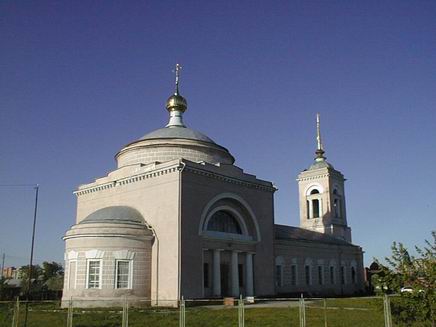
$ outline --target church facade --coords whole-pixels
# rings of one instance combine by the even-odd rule
[[[122,303],[126,297],[137,305],[174,305],[182,296],[189,299],[252,296],[295,295],[301,293],[312,295],[350,295],[364,290],[363,253],[361,247],[351,244],[351,231],[347,223],[343,175],[325,160],[319,130],[319,119],[317,126],[318,143],[315,162],[298,176],[300,199],[300,227],[277,225],[274,221],[274,194],[276,190],[272,183],[245,172],[234,164],[235,159],[229,151],[201,133],[186,127],[183,121],[183,115],[187,108],[187,101],[180,95],[177,76],[175,93],[168,99],[166,106],[170,116],[168,124],[127,145],[116,154],[117,168],[107,175],[77,189],[77,222],[65,233],[65,279],[63,297],[63,306],[72,298],[78,306],[112,306]]]

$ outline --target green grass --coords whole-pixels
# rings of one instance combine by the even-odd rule
[[[326,313],[329,327],[370,327],[384,326],[382,301],[378,299],[362,299],[328,299]],[[245,316],[245,327],[262,327],[299,326],[299,307],[285,308],[256,308],[246,305]],[[229,327],[238,325],[238,307],[230,308],[216,309],[197,307],[186,307],[186,326],[205,327]],[[129,309],[129,327],[144,327],[178,327],[179,313],[177,309],[151,308],[145,310]],[[121,327],[122,313],[121,307],[112,309],[105,309],[87,310],[75,309],[73,327]],[[59,308],[59,304],[47,303],[29,305],[28,327],[57,327],[66,326],[67,310]],[[309,301],[306,308],[306,319],[308,327],[324,327],[324,310],[322,301]],[[1,303],[0,308],[0,327],[11,327],[13,312],[13,304]],[[20,327],[24,318],[24,304],[21,304]]]

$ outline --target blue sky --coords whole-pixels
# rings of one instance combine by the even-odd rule
[[[275,218],[277,223],[298,225],[297,174],[312,163],[315,147],[315,113],[321,112],[323,140],[328,160],[345,175],[348,219],[355,243],[364,247],[366,263],[389,254],[392,241],[402,241],[408,246],[421,245],[435,228],[436,136],[436,1],[82,1],[1,1],[0,6],[0,184],[22,184],[37,183],[41,184],[35,255],[37,261],[50,260],[62,261],[64,245],[61,237],[75,220],[75,197],[71,192],[79,185],[104,175],[115,167],[113,156],[122,146],[166,124],[165,100],[173,90],[173,66],[177,61],[183,65],[181,89],[189,104],[184,121],[229,149],[236,158],[236,164],[259,178],[273,181],[279,190],[275,196]],[[6,252],[6,265],[22,265],[28,261],[34,193],[33,188],[0,187],[0,252]]]

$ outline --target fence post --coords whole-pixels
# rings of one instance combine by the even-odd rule
[[[14,307],[14,310],[12,322],[12,327],[18,327],[19,319],[19,305],[20,307],[19,297],[17,297],[17,299],[16,303]]]
[[[125,297],[125,301],[123,306],[122,323],[122,327],[128,327],[129,323],[128,322],[128,309],[129,311],[128,301],[127,297]]]
[[[185,327],[185,301],[183,295],[180,301],[180,310],[179,323],[179,327]]]
[[[68,307],[67,320],[67,327],[72,327],[73,325],[73,303],[72,296],[69,301]]]
[[[325,298],[323,299],[324,305],[324,326],[327,327],[328,327],[327,318],[327,307],[326,300]]]
[[[299,311],[300,323],[300,327],[306,327],[306,322],[305,307],[304,298],[302,293],[301,296],[299,300]]]
[[[390,303],[390,299],[386,293],[384,296],[383,302],[384,304],[384,313],[385,327],[392,327],[392,321]]]
[[[238,303],[238,327],[244,327],[245,323],[245,316],[244,301],[242,297],[242,295],[241,294]]]

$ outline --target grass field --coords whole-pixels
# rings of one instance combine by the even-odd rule
[[[326,314],[328,327],[380,327],[384,326],[383,305],[381,299],[370,298],[361,298],[357,299],[327,299],[327,310],[324,310],[324,301],[306,301],[306,318],[307,326],[314,327],[324,327],[324,320]],[[292,307],[268,307],[264,308],[245,306],[245,327],[266,327],[299,326],[299,309],[294,302]],[[238,307],[222,308],[213,308],[191,307],[187,306],[186,311],[186,326],[205,327],[225,327],[238,325]],[[129,327],[159,327],[157,326],[179,327],[179,313],[178,309],[129,309]],[[29,306],[28,327],[56,327],[66,326],[67,313],[66,309],[60,309],[57,303],[33,303]],[[75,309],[73,327],[121,327],[122,313],[121,307],[120,308],[106,309],[87,310]],[[13,309],[13,303],[1,303],[0,308],[0,327],[10,327],[12,323]],[[24,303],[21,307],[20,322],[21,327],[24,317]]]

